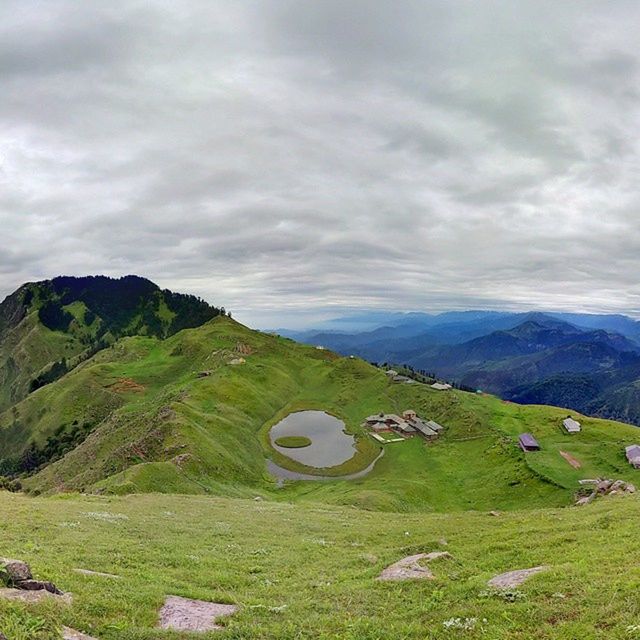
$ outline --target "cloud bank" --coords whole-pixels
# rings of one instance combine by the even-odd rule
[[[0,7],[0,230],[0,295],[6,295],[24,281],[64,275],[140,273],[169,288],[195,293],[235,311],[237,317],[253,324],[292,324],[294,319],[365,308],[436,310],[460,308],[545,308],[640,313],[640,136],[640,41],[637,37],[640,5],[631,1],[593,2],[410,0],[243,0],[83,3],[61,0],[5,0]]]

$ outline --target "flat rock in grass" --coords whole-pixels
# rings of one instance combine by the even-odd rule
[[[77,631],[73,629],[67,627],[63,627],[62,632],[63,636],[63,640],[96,640],[96,638],[90,636]]]
[[[107,578],[114,579],[121,579],[121,576],[114,574],[107,573],[95,571],[80,568],[76,568],[72,570],[79,574],[87,576],[91,576]]]
[[[544,566],[540,566],[532,568],[507,572],[494,577],[488,583],[489,586],[496,589],[504,589],[517,587],[521,585],[531,576],[541,572],[545,571],[550,567]]]
[[[44,589],[32,591],[19,589],[3,588],[0,591],[0,600],[17,601],[29,604],[37,604],[46,601],[54,601],[66,604],[71,604],[72,600],[72,595],[68,593],[61,595],[53,593]]]
[[[424,553],[406,557],[384,569],[377,579],[383,581],[395,581],[425,579],[433,579],[435,577],[429,568],[420,564],[420,561],[427,562],[440,558],[453,558],[448,552],[433,552],[426,554]]]
[[[238,607],[234,605],[222,604],[189,599],[177,596],[168,596],[160,612],[158,628],[182,631],[202,632],[223,629],[217,622],[218,618],[231,615],[238,611]]]

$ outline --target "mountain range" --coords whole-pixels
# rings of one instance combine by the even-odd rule
[[[404,364],[437,377],[498,395],[504,399],[524,404],[546,404],[567,407],[591,415],[617,419],[640,425],[640,323],[621,315],[606,315],[534,313],[512,313],[471,311],[447,313],[433,316],[425,314],[391,314],[384,319],[396,323],[358,332],[312,331],[303,333],[285,332],[290,337],[311,344],[324,346],[345,354],[353,354],[378,363]],[[358,318],[361,325],[364,317],[362,313]]]

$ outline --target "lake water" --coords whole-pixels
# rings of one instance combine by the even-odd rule
[[[343,463],[352,458],[356,451],[354,437],[344,432],[345,424],[340,420],[322,411],[303,411],[290,414],[271,429],[270,436],[272,446],[282,454],[305,465],[315,467],[332,467]],[[311,444],[303,448],[291,448],[281,447],[275,444],[276,439],[285,436],[305,436],[311,440]]]

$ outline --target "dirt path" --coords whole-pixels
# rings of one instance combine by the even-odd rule
[[[574,468],[576,469],[580,469],[581,465],[580,461],[570,454],[564,451],[559,451],[560,455]]]

